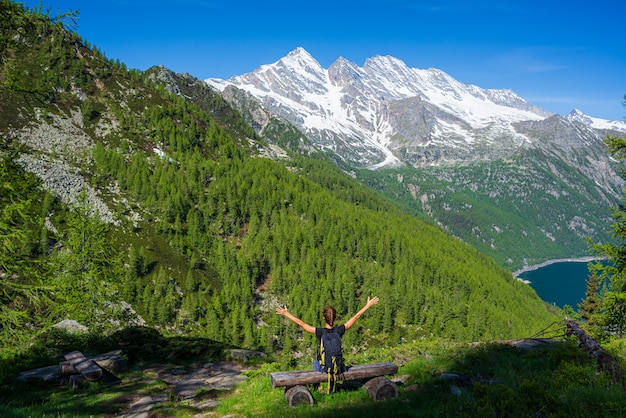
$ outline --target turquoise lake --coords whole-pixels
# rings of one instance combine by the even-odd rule
[[[530,281],[530,284],[537,293],[539,297],[548,303],[562,307],[567,304],[577,309],[578,305],[585,296],[586,284],[589,273],[587,266],[588,262],[558,262],[533,270],[525,272],[519,275],[519,278]]]

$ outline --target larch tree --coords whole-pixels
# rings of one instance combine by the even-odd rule
[[[591,275],[596,275],[603,286],[600,296],[600,309],[597,315],[599,324],[605,333],[618,336],[626,336],[626,194],[617,206],[612,208],[613,221],[611,232],[614,242],[592,244],[592,250],[598,255],[606,260],[606,262],[598,261],[591,264]],[[608,136],[605,142],[610,152],[622,165],[626,164],[626,137]],[[622,166],[621,176],[626,180],[626,169]],[[626,107],[626,94],[623,102]],[[598,285],[590,282],[594,286]]]

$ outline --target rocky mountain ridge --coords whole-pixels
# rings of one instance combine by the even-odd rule
[[[517,130],[514,123],[545,120],[552,114],[528,102],[510,90],[483,89],[477,86],[461,83],[440,70],[432,68],[426,70],[410,68],[399,59],[389,56],[377,56],[367,59],[362,68],[340,56],[329,68],[325,70],[304,48],[297,48],[275,63],[261,66],[251,73],[235,76],[227,80],[207,79],[207,83],[223,92],[226,97],[236,95],[231,88],[241,89],[257,100],[261,107],[270,114],[283,118],[293,124],[321,149],[337,154],[340,158],[356,167],[379,168],[407,165],[421,167],[493,159],[492,155],[477,150],[492,149],[499,159],[498,150],[506,149],[511,152],[520,147],[532,146],[532,139]],[[587,126],[596,129],[621,129],[626,132],[626,122],[603,123],[598,119],[587,118]],[[579,123],[581,118],[570,116],[566,120]]]
[[[566,120],[567,119],[571,121],[580,123],[592,128],[602,130],[610,130],[620,132],[626,132],[626,122],[618,120],[607,120],[599,118],[595,118],[587,115],[582,112],[578,109],[573,109],[570,113],[564,116]]]

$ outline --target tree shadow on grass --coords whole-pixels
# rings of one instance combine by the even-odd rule
[[[319,396],[314,406],[290,408],[283,402],[274,406],[276,414],[288,414],[293,417],[322,417],[326,416],[343,417],[478,417],[603,417],[626,416],[626,399],[621,383],[612,382],[611,375],[598,371],[597,361],[577,346],[575,341],[566,340],[524,348],[496,342],[477,345],[460,345],[443,350],[435,356],[417,357],[401,367],[398,374],[407,376],[399,386],[399,398],[374,402],[364,394],[347,397],[341,393]]]
[[[78,334],[70,334],[64,331],[53,329],[37,337],[29,349],[19,354],[7,355],[0,358],[0,416],[6,417],[47,416],[101,416],[120,412],[116,402],[111,402],[111,397],[121,397],[125,394],[116,392],[133,391],[131,387],[117,388],[100,381],[90,383],[79,390],[74,390],[61,380],[53,383],[30,379],[24,382],[16,378],[20,372],[41,367],[53,366],[64,360],[63,354],[77,349],[88,356],[100,354],[119,349],[127,359],[130,367],[137,364],[156,362],[174,364],[188,364],[195,361],[204,362],[222,358],[225,346],[221,343],[207,338],[176,336],[170,337],[164,336],[157,330],[146,327],[130,327],[106,336],[88,333]]]

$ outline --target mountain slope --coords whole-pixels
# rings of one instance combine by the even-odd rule
[[[320,307],[332,303],[345,319],[372,293],[382,298],[381,309],[371,310],[345,342],[362,349],[366,338],[385,345],[429,335],[475,340],[532,335],[554,320],[554,315],[528,286],[516,280],[490,258],[432,226],[407,215],[324,160],[298,157],[263,143],[236,112],[199,81],[155,67],[143,74],[108,59],[47,15],[30,13],[17,3],[2,2],[0,8],[3,17],[0,79],[6,81],[0,92],[3,147],[1,163],[12,167],[10,184],[20,187],[29,171],[40,177],[40,186],[51,194],[23,200],[36,220],[12,247],[19,253],[7,255],[2,274],[24,281],[42,281],[52,301],[40,310],[22,304],[10,294],[1,303],[12,312],[21,307],[32,315],[18,316],[22,333],[36,332],[61,318],[79,319],[98,329],[118,327],[116,320],[134,321],[178,333],[207,337],[229,346],[252,347],[272,353],[280,351],[288,362],[300,337],[273,312],[279,301],[310,323],[318,323]],[[23,257],[44,267],[36,273],[24,269]],[[7,347],[14,343],[5,327],[0,335]],[[119,316],[112,316],[90,306],[102,306]]]
[[[587,256],[587,235],[595,241],[609,240],[610,206],[618,204],[624,182],[616,173],[620,170],[608,154],[602,140],[610,130],[626,130],[626,124],[618,121],[608,122],[572,114],[566,117],[551,114],[527,102],[509,90],[488,90],[458,82],[440,70],[408,68],[402,61],[392,57],[372,57],[361,68],[341,57],[327,69],[322,68],[304,49],[298,48],[274,64],[265,65],[252,72],[226,80],[208,79],[207,83],[223,91],[224,97],[252,121],[261,114],[264,122],[253,124],[258,133],[269,141],[278,142],[274,134],[265,134],[273,119],[282,119],[300,129],[314,148],[324,152],[343,169],[383,193],[411,214],[434,222],[497,260],[511,270],[552,258]],[[497,179],[488,173],[498,173]]]

